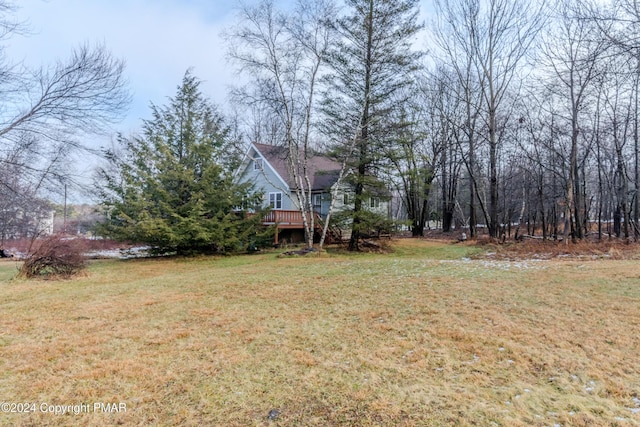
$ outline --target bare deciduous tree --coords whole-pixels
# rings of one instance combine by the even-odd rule
[[[34,69],[13,61],[5,55],[5,47],[0,47],[0,139],[0,163],[8,166],[21,177],[22,188],[39,191],[48,184],[69,178],[67,159],[74,150],[88,148],[84,141],[88,136],[103,132],[121,119],[130,99],[126,81],[123,75],[124,62],[116,59],[101,45],[93,46],[86,44],[74,50],[66,61],[60,60],[53,64]],[[23,26],[11,20],[15,5],[11,0],[1,0],[0,5],[0,40],[6,41],[23,30]],[[4,180],[1,184],[6,187],[13,186],[12,182]]]
[[[313,154],[314,147],[312,143],[317,84],[326,61],[326,53],[331,41],[331,32],[326,23],[336,13],[330,1],[316,1],[300,0],[294,12],[287,14],[277,10],[272,0],[265,0],[254,6],[243,5],[240,12],[240,25],[228,31],[227,38],[231,45],[229,55],[243,73],[251,78],[252,82],[235,91],[234,96],[241,104],[259,110],[268,117],[266,121],[275,124],[277,128],[275,134],[283,137],[279,144],[286,148],[286,162],[290,176],[295,183],[296,201],[302,214],[307,247],[312,247],[315,228],[315,216],[308,160]],[[286,194],[290,189],[283,189]]]
[[[554,77],[553,87],[559,87],[563,94],[561,98],[566,100],[567,113],[563,115],[570,125],[570,150],[567,178],[565,213],[565,224],[564,237],[566,242],[569,234],[575,239],[583,238],[587,229],[585,203],[579,167],[580,150],[581,126],[581,117],[587,104],[585,102],[589,90],[595,79],[601,71],[597,58],[602,54],[604,46],[602,38],[592,36],[594,28],[592,23],[578,18],[568,2],[560,2],[554,15],[556,24],[546,38],[544,45],[544,58]]]
[[[472,84],[479,84],[481,104],[471,104],[471,98],[467,102],[474,108],[482,107],[481,117],[488,132],[483,136],[488,146],[489,161],[488,165],[489,191],[488,224],[489,232],[492,237],[497,237],[499,233],[498,154],[501,133],[500,128],[506,124],[500,122],[500,117],[504,118],[508,115],[500,113],[509,99],[508,95],[524,59],[530,52],[543,23],[542,2],[503,0],[484,1],[480,0],[453,0],[445,2],[436,1],[437,10],[442,18],[439,29],[441,47],[444,47],[446,55],[456,67],[460,81],[469,90]],[[460,51],[465,59],[461,66],[454,56]],[[473,114],[469,114],[469,119],[473,118]],[[473,177],[473,169],[469,170]]]

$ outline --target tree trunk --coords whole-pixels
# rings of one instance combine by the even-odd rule
[[[497,146],[496,123],[496,115],[495,106],[491,105],[489,112],[489,127],[490,175],[490,199],[489,214],[490,218],[489,233],[491,237],[497,238],[499,234],[499,229],[498,206],[499,201],[498,190],[497,163]]]
[[[372,77],[373,53],[373,23],[374,1],[370,0],[368,14],[366,21],[367,31],[367,39],[365,65],[364,107],[363,109],[361,137],[359,141],[358,162],[355,192],[352,231],[348,248],[351,251],[358,251],[360,234],[362,205],[363,199],[364,183],[366,176],[368,156],[370,114],[370,101]]]
[[[634,237],[636,241],[640,236],[640,160],[639,155],[640,145],[639,124],[638,113],[640,115],[638,98],[640,94],[639,92],[640,74],[640,58],[636,58],[636,74],[634,84],[634,107],[633,122],[634,158],[634,197],[633,220]]]

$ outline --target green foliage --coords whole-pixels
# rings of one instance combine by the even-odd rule
[[[365,144],[366,148],[361,154],[360,162],[374,162],[378,157],[375,148],[382,143],[389,126],[388,120],[394,109],[406,100],[407,96],[402,97],[402,89],[411,85],[414,79],[413,73],[419,68],[419,61],[423,54],[412,49],[412,41],[422,27],[417,22],[419,0],[345,0],[346,15],[338,18],[332,25],[339,36],[328,53],[331,72],[325,77],[328,88],[325,93],[322,110],[325,115],[325,131],[329,137],[341,144],[346,140],[352,140],[355,129],[363,129],[359,145]]]
[[[268,247],[273,245],[276,230],[275,226],[271,226],[266,228],[262,227],[257,229],[254,235],[249,237],[247,250],[254,251],[260,248]]]
[[[331,221],[333,225],[345,229],[349,229],[357,231],[361,237],[375,236],[381,233],[390,233],[396,226],[395,222],[390,219],[384,204],[389,202],[389,196],[388,192],[381,181],[368,177],[364,182],[362,194],[349,193],[349,198],[350,206],[344,208],[335,212],[332,217]],[[353,176],[346,180],[353,186],[355,185],[353,180],[360,178],[357,176]],[[360,200],[361,209],[356,210],[354,207],[356,201]]]
[[[345,0],[347,14],[336,20],[333,26],[339,36],[329,53],[329,62],[332,70],[327,76],[327,85],[322,110],[325,116],[324,131],[334,144],[334,151],[339,158],[344,158],[355,173],[355,201],[349,250],[358,250],[359,231],[367,224],[360,224],[360,212],[363,207],[362,198],[367,186],[367,180],[378,174],[378,168],[385,158],[385,149],[391,142],[393,134],[389,130],[400,125],[392,117],[395,109],[406,101],[402,89],[408,87],[413,79],[412,73],[419,69],[419,60],[423,53],[412,50],[412,40],[421,27],[417,22],[419,0]]]
[[[120,138],[122,153],[112,151],[108,153],[110,165],[101,171],[103,204],[108,212],[108,219],[100,228],[101,233],[118,240],[149,244],[158,253],[174,253],[182,254],[230,252],[245,249],[255,238],[261,215],[250,216],[236,210],[237,207],[251,207],[259,205],[260,196],[250,186],[234,183],[232,174],[235,161],[227,127],[222,116],[199,91],[199,81],[187,71],[175,97],[164,107],[152,106],[152,119],[144,121],[142,137]]]

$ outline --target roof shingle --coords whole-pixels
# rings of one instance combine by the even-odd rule
[[[307,161],[307,169],[312,191],[322,191],[327,190],[337,181],[341,168],[341,164],[321,154],[315,153],[310,155]],[[291,190],[296,189],[295,181],[289,172],[288,163],[289,150],[286,147],[254,143],[254,146],[260,154],[286,182]],[[302,168],[302,159],[297,163],[297,167]]]

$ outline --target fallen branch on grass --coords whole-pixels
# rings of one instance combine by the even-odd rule
[[[281,253],[280,256],[304,256],[310,253],[318,252],[317,251],[317,249],[313,248],[305,248],[305,249],[293,251],[289,251]]]
[[[78,274],[85,269],[84,246],[80,240],[65,238],[59,235],[54,235],[42,241],[35,251],[27,257],[20,270],[18,277],[31,278],[69,278]]]

